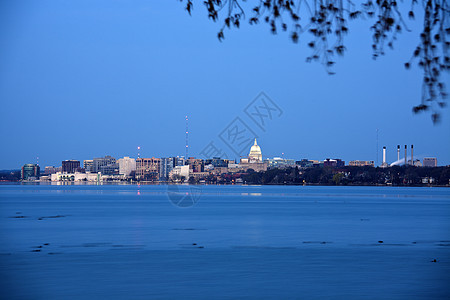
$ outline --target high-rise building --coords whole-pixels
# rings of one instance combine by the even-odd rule
[[[76,160],[64,160],[66,161],[62,161],[62,172],[65,173],[75,173],[76,170],[80,168],[80,161]]]
[[[167,158],[161,158],[160,161],[160,171],[159,180],[161,181],[165,181],[169,180],[170,174],[170,173],[176,165],[176,157],[171,157]]]
[[[118,159],[117,162],[119,166],[119,174],[129,176],[132,172],[136,170],[136,160],[127,156],[126,157]]]
[[[40,175],[40,169],[39,165],[35,164],[25,164],[21,169],[21,178],[22,180],[26,180],[39,179]]]
[[[97,173],[97,172],[101,172],[101,169],[102,167],[116,164],[116,160],[114,157],[110,156],[104,156],[106,157],[99,158],[95,158],[93,159],[92,172]]]
[[[83,166],[85,170],[85,172],[90,173],[88,172],[93,172],[93,160],[84,160],[83,162]]]
[[[427,157],[423,159],[423,167],[437,167],[437,158],[435,157]]]
[[[136,159],[136,179],[138,180],[142,180],[155,181],[159,179],[160,171],[161,160],[158,158],[153,158],[140,158]]]

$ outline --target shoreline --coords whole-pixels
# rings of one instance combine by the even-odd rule
[[[196,186],[223,186],[227,185],[232,186],[313,186],[336,187],[407,187],[450,187],[450,185],[441,185],[427,184],[421,185],[417,184],[405,185],[381,184],[357,184],[335,185],[329,184],[307,183],[297,184],[293,183],[279,184],[273,184],[269,183],[265,184],[256,184],[234,183],[224,183],[220,184],[214,183],[190,183],[156,182],[150,181],[128,182],[114,181],[92,182],[87,182],[81,181],[77,182],[69,181],[57,181],[53,182],[49,181],[0,181],[0,185],[37,185],[60,186],[81,186],[86,185],[86,186],[109,185],[127,185],[131,186],[150,185],[178,185],[185,186],[189,185]]]

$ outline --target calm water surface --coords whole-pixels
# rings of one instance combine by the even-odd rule
[[[182,187],[180,194],[193,192],[198,203],[192,207],[180,208],[173,204],[173,194],[168,186],[106,185],[100,186],[0,185],[0,285],[2,298],[15,299],[266,299],[449,299],[450,292],[450,188],[346,187],[260,186],[222,186]]]

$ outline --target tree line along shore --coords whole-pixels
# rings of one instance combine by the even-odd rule
[[[366,166],[362,167],[348,166],[338,168],[326,167],[314,167],[302,169],[297,167],[277,168],[259,172],[249,169],[245,172],[221,174],[220,176],[207,176],[203,178],[182,178],[181,182],[193,184],[247,184],[270,185],[333,185],[374,186],[378,185],[407,186],[450,186],[450,166],[440,167],[432,167],[396,166],[384,168]],[[19,182],[21,178],[20,174],[20,170],[5,170],[0,172],[0,181],[7,182]]]

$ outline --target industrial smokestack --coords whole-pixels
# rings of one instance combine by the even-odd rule
[[[400,145],[398,145],[397,148],[397,162],[400,161]]]
[[[413,166],[414,165],[413,154],[413,145],[411,145],[411,165]]]
[[[407,145],[405,145],[405,154],[404,163],[406,167],[407,164]]]
[[[386,148],[384,145],[383,150],[383,159],[382,166],[385,166],[386,164]]]

